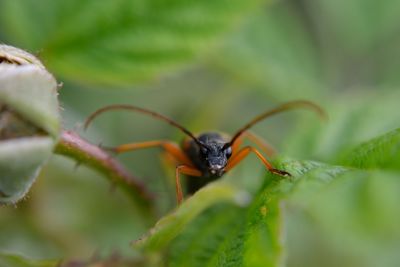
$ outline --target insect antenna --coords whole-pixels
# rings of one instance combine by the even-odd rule
[[[171,125],[177,128],[190,137],[201,147],[205,147],[206,146],[191,133],[191,132],[181,125],[173,120],[163,115],[153,111],[135,106],[131,105],[120,104],[116,105],[112,105],[106,106],[97,110],[90,115],[86,120],[84,125],[84,129],[86,130],[93,120],[101,114],[112,110],[126,110],[133,111],[145,114],[166,122]]]
[[[259,122],[273,115],[286,111],[299,108],[303,108],[310,109],[318,114],[322,118],[326,120],[327,116],[323,109],[316,104],[310,101],[304,100],[297,100],[295,101],[291,101],[280,105],[273,109],[267,111],[259,115],[237,131],[230,141],[230,142],[224,145],[224,148],[226,148],[233,145],[234,142],[247,130]]]

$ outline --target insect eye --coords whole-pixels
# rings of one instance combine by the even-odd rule
[[[201,146],[200,151],[203,155],[207,154],[208,150],[206,149],[208,148],[202,147]]]
[[[229,147],[225,149],[225,155],[229,158],[232,154],[232,149],[233,148]]]

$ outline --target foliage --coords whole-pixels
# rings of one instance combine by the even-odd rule
[[[45,65],[66,84],[59,90],[64,131],[60,132],[59,105],[55,98],[56,82],[45,83],[49,75],[37,58],[16,49],[22,63],[0,51],[0,130],[17,129],[17,135],[0,141],[0,197],[4,203],[5,186],[12,182],[16,193],[13,202],[22,197],[35,180],[28,199],[18,204],[18,208],[0,207],[0,251],[0,265],[32,267],[63,266],[289,266],[398,266],[400,261],[400,207],[400,126],[398,106],[400,80],[397,71],[400,65],[398,0],[378,2],[372,0],[332,1],[279,1],[268,3],[259,0],[243,1],[122,0],[114,1],[42,1],[2,0],[0,4],[0,40],[38,53]],[[86,135],[75,124],[82,121],[93,110],[106,104],[128,102],[159,111],[197,130],[217,126],[221,129],[236,129],[267,106],[296,98],[304,98],[318,102],[330,116],[328,122],[321,122],[306,113],[273,121],[278,125],[267,130],[262,123],[253,129],[263,136],[268,136],[281,154],[272,159],[273,165],[291,173],[292,177],[284,178],[267,173],[260,175],[255,166],[262,165],[252,156],[236,169],[186,199],[181,206],[176,207],[172,179],[156,168],[153,154],[139,151],[119,158],[108,155],[102,148],[108,145],[172,137],[168,125],[155,126],[143,118],[104,115]],[[116,187],[110,195],[108,182],[97,178],[105,175]],[[4,118],[11,114],[14,121],[4,127]],[[29,143],[30,151],[20,145],[25,140]],[[73,172],[75,162],[84,165]],[[56,154],[73,158],[72,163]],[[54,147],[52,160],[45,165]],[[24,140],[20,138],[21,121]],[[101,175],[86,168],[96,169]]]
[[[106,1],[100,2],[93,0],[83,2],[78,0],[68,1],[58,1],[46,0],[39,3],[35,1],[7,1],[3,3],[2,14],[9,26],[8,33],[20,42],[34,50],[41,49],[50,67],[66,78],[93,83],[124,84],[151,79],[165,72],[178,67],[194,59],[202,52],[207,50],[212,43],[216,43],[219,36],[230,29],[232,25],[250,8],[256,4],[258,0],[244,1],[239,0],[195,1],[185,1],[177,0],[165,2],[156,0],[150,1]]]
[[[44,261],[26,260],[21,257],[16,255],[6,254],[0,254],[0,260],[1,266],[8,267],[53,267],[57,266],[57,262],[55,261]]]
[[[389,169],[398,170],[400,164],[398,154],[399,156],[400,142],[400,128],[373,139],[358,146],[345,157],[344,162],[356,167],[361,168],[368,168]]]

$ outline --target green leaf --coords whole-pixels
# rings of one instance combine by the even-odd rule
[[[400,166],[400,128],[380,136],[372,139],[359,145],[349,152],[343,157],[343,163],[352,166],[359,168],[364,168],[370,169],[374,168],[399,170]]]
[[[328,101],[319,104],[327,111],[329,119],[327,122],[322,122],[311,117],[305,116],[296,122],[296,126],[291,132],[289,136],[284,143],[284,154],[297,158],[311,158],[333,163],[341,163],[340,156],[349,149],[376,136],[381,135],[398,127],[400,124],[398,117],[393,115],[398,113],[398,100],[400,97],[400,91],[385,91],[367,92],[365,90],[343,93],[331,98],[335,101]]]
[[[320,68],[315,48],[310,35],[306,30],[304,22],[299,13],[288,5],[276,2],[265,9],[257,13],[249,19],[239,33],[233,36],[226,44],[212,59],[213,63],[232,74],[237,79],[259,89],[265,93],[279,99],[287,99],[288,94],[293,98],[312,98],[321,93],[323,89],[319,84],[320,80]]]
[[[265,190],[258,197],[249,208],[245,210],[236,208],[232,206],[218,206],[206,212],[200,216],[192,223],[185,230],[172,244],[170,248],[171,257],[170,266],[177,266],[267,266],[276,266],[281,259],[281,253],[282,249],[279,236],[281,215],[276,201],[273,197],[274,193],[269,190]]]
[[[131,0],[101,1],[91,0],[83,2],[78,0],[64,1],[45,0],[38,2],[34,0],[3,1],[1,8],[1,15],[6,32],[11,39],[17,40],[20,45],[26,46],[33,50],[40,50],[49,67],[64,77],[86,83],[103,83],[115,85],[127,84],[152,79],[170,71],[179,68],[195,59],[217,44],[222,35],[230,30],[244,14],[261,1],[259,0],[244,1],[240,0],[188,1]]]
[[[281,159],[278,167],[290,171],[294,176],[290,179],[282,179],[273,175],[268,175],[266,182],[262,189],[249,207],[245,210],[237,208],[233,206],[221,205],[208,210],[192,221],[172,243],[169,249],[170,261],[170,266],[222,266],[279,266],[284,262],[285,249],[283,242],[284,236],[282,235],[284,218],[282,215],[283,205],[282,198],[303,180],[304,174],[314,173],[320,186],[330,183],[334,177],[346,171],[343,167],[331,166],[311,161],[295,161],[288,159]]]
[[[400,181],[397,174],[379,171],[349,171],[335,178],[332,182],[314,187],[317,176],[306,176],[302,187],[296,186],[284,201],[285,229],[284,233],[287,252],[287,266],[397,266],[400,259],[398,252],[400,248],[400,231],[398,227],[400,220],[400,209],[398,204],[400,200]]]
[[[332,166],[312,161],[295,161],[288,159],[281,159],[277,166],[293,173],[292,179],[281,179],[275,176],[269,175],[263,188],[245,213],[241,210],[231,207],[219,206],[205,212],[188,225],[179,237],[172,242],[169,253],[171,266],[351,266],[395,266],[399,262],[400,232],[398,226],[400,222],[400,181],[397,174],[389,172],[351,170],[338,166]]]
[[[244,214],[247,212],[243,208],[239,208],[231,205],[224,204],[220,204],[206,210],[192,221],[171,244],[168,250],[170,255],[169,260],[169,266],[190,266],[194,267],[201,266],[210,266],[212,261],[215,266],[217,261],[223,261],[227,266],[231,266],[227,262],[237,262],[241,261],[242,256],[240,252],[242,251],[243,243],[234,245],[231,238],[242,229],[244,228],[245,216],[238,216],[238,214]],[[236,252],[232,258],[233,252],[230,256],[223,252],[229,248]]]
[[[59,261],[51,260],[34,260],[26,259],[20,256],[16,255],[0,253],[0,266],[5,267],[55,267],[59,266]]]
[[[230,202],[239,205],[246,205],[250,197],[246,193],[227,184],[222,182],[216,182],[218,183],[213,183],[201,189],[194,195],[188,199],[172,213],[164,217],[158,221],[154,228],[150,230],[149,234],[141,239],[135,242],[134,247],[147,251],[159,251],[166,248],[166,247],[185,227],[189,223],[204,210],[213,205],[223,202]]]

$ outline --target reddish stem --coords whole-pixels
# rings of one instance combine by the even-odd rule
[[[72,158],[77,161],[78,164],[83,164],[97,170],[98,171],[108,177],[110,181],[122,187],[129,194],[142,210],[144,212],[149,214],[154,214],[154,208],[153,197],[140,180],[126,171],[122,165],[109,154],[96,145],[92,144],[85,140],[76,133],[72,131],[68,131],[64,130],[61,134],[60,139],[55,148],[55,153]]]

